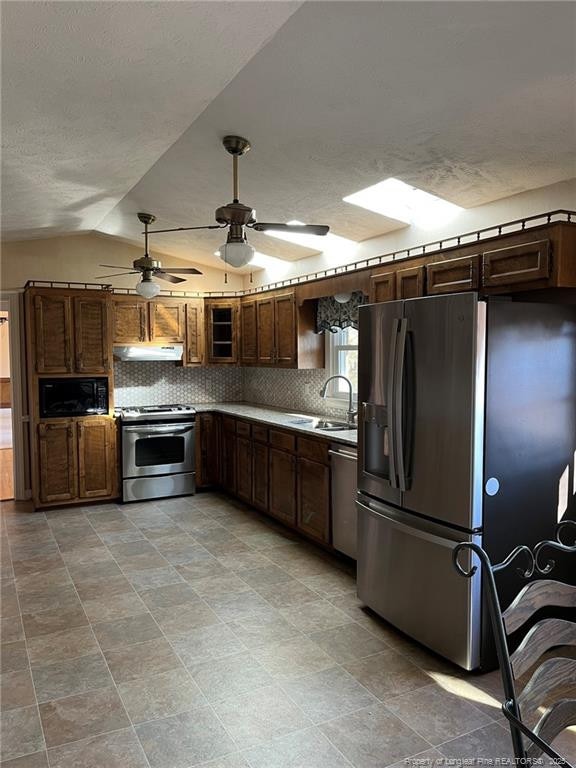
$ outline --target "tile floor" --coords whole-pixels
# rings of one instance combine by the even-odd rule
[[[470,676],[424,650],[363,609],[355,596],[355,582],[351,568],[237,503],[213,493],[188,498],[125,506],[112,504],[29,514],[5,504],[2,517],[1,686],[1,768],[147,768],[379,768],[438,760],[457,766],[463,759],[510,757],[510,739],[499,710],[497,676]]]

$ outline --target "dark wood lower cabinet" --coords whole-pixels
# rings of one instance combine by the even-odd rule
[[[297,466],[297,528],[308,535],[324,543],[330,543],[330,467],[322,463],[298,457]]]
[[[221,475],[221,485],[229,492],[235,494],[237,486],[236,485],[236,436],[226,431],[222,431]]]
[[[269,507],[268,497],[269,493],[269,449],[267,445],[256,442],[252,445],[252,505],[263,512],[267,512]]]
[[[217,417],[211,413],[203,413],[196,416],[196,486],[200,488],[218,485],[219,479],[219,471],[218,426]]]
[[[116,425],[113,419],[104,416],[78,419],[45,420],[38,424],[38,460],[37,475],[34,497],[40,504],[53,504],[83,500],[113,498],[117,493],[117,480]]]
[[[236,494],[242,500],[248,503],[252,503],[252,481],[253,477],[252,454],[252,441],[248,438],[236,436]]]
[[[78,448],[79,494],[80,498],[95,498],[111,496],[114,490],[115,480],[116,453],[115,448],[115,423],[110,419],[91,418],[77,422]]]
[[[269,513],[281,521],[289,525],[294,526],[296,522],[296,457],[290,453],[270,447],[269,454]]]
[[[76,425],[73,421],[57,420],[50,422],[42,422],[38,426],[39,498],[41,502],[47,504],[73,500],[77,497],[78,489],[77,457],[76,444]]]

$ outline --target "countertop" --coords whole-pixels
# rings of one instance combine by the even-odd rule
[[[357,430],[327,431],[315,429],[314,425],[317,420],[330,417],[320,416],[294,411],[285,411],[267,406],[259,406],[240,402],[238,403],[210,403],[192,404],[198,412],[215,412],[227,414],[241,418],[245,418],[271,425],[281,427],[305,434],[313,435],[330,441],[357,446]]]

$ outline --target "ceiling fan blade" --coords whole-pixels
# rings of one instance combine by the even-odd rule
[[[127,266],[125,267],[121,265],[115,265],[101,264],[98,266],[102,267],[120,269],[131,270],[134,268],[133,266],[129,267]]]
[[[162,270],[154,270],[154,276],[160,279],[173,283],[178,283],[185,282],[185,278],[179,278],[166,272]]]
[[[203,273],[198,270],[199,269],[193,268],[184,268],[180,269],[170,268],[170,272],[174,274],[193,274],[200,275]]]
[[[115,276],[122,276],[126,275],[137,274],[141,271],[137,270],[136,270],[134,271],[125,272],[119,273],[114,273],[112,274],[99,276],[94,278],[96,280],[114,277]]]
[[[215,229],[220,229],[228,225],[213,224],[215,225],[211,225],[188,227],[180,227],[167,229],[157,230],[149,230],[149,234],[165,233],[169,232],[186,231],[194,230]]]
[[[305,225],[295,225],[280,223],[268,223],[258,222],[251,226],[254,230],[264,232],[272,230],[287,232],[297,234],[301,234],[323,236],[329,233],[329,226],[325,225]]]

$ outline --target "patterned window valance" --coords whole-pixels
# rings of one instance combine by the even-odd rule
[[[334,296],[318,298],[316,328],[316,333],[323,333],[327,331],[336,333],[338,330],[349,327],[358,328],[358,307],[366,302],[366,297],[362,291],[355,291],[350,294],[350,298],[346,303],[342,303],[336,300]]]

